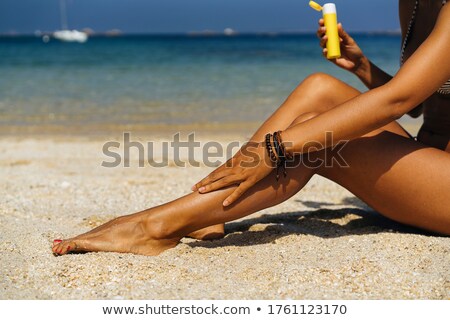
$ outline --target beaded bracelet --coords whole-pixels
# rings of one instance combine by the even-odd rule
[[[274,152],[273,151],[272,146],[270,140],[272,135],[269,133],[267,133],[265,138],[266,148],[268,152],[269,156],[272,161],[273,162],[278,164],[278,160]]]
[[[283,173],[285,178],[287,176],[286,165],[286,160],[290,160],[294,157],[287,152],[282,140],[281,135],[281,131],[277,131],[272,134],[268,133],[265,137],[266,148],[269,156],[272,162],[276,163],[277,167],[276,174],[276,180],[279,181],[279,171],[280,167],[283,167]]]
[[[288,160],[292,160],[293,158],[293,156],[288,152],[287,152],[281,136],[281,131],[276,131],[278,132],[274,133],[274,139],[276,139],[279,146],[280,146],[280,150],[278,153],[279,156],[284,158]]]

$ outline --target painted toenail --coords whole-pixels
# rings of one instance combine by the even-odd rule
[[[55,239],[54,242],[55,242],[59,243],[63,241],[60,239]]]

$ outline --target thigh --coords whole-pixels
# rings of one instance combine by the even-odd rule
[[[352,140],[339,151],[343,159],[348,163],[348,167],[333,166],[320,168],[317,173],[343,186],[360,198],[380,213],[396,221],[444,234],[450,234],[450,154],[435,148],[427,146],[413,140],[391,132],[379,130],[367,136]],[[325,156],[332,158],[333,154]]]

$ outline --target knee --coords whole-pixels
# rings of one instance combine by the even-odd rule
[[[306,99],[309,101],[312,108],[311,112],[315,112],[322,113],[333,107],[339,95],[338,89],[339,87],[340,81],[332,76],[322,73],[314,73],[305,78],[295,89],[290,97],[297,100],[300,99]]]
[[[315,73],[310,75],[303,80],[299,85],[297,89],[301,88],[310,90],[311,92],[321,94],[330,92],[330,89],[334,88],[339,80],[332,76],[325,73],[318,72],[320,73]]]

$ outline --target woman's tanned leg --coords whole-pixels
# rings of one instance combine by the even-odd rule
[[[153,255],[175,246],[182,237],[203,228],[233,220],[282,202],[298,192],[316,172],[343,185],[385,215],[401,222],[444,233],[449,233],[449,216],[445,211],[449,206],[449,190],[445,187],[448,183],[450,174],[449,155],[436,149],[428,148],[412,140],[401,136],[406,134],[398,124],[392,123],[381,130],[377,130],[366,137],[353,140],[346,145],[342,153],[346,161],[351,165],[348,169],[339,167],[312,169],[303,164],[288,170],[288,177],[276,183],[274,173],[262,180],[244,194],[242,198],[230,207],[223,208],[222,202],[236,187],[232,187],[206,194],[192,193],[166,204],[131,215],[118,218],[83,235],[57,243],[52,247],[55,253],[64,254],[70,251],[111,251]],[[281,128],[267,120],[255,136]],[[299,117],[295,122],[304,121],[314,115],[314,111],[309,111]],[[419,175],[415,173],[416,163],[422,164]],[[317,152],[316,157],[325,157],[325,152]],[[277,115],[272,121],[286,121]],[[355,90],[347,86],[349,93],[354,94]],[[427,203],[426,199],[433,199],[433,203]]]
[[[311,169],[304,167],[299,174],[290,174],[288,178],[276,183],[275,175],[271,174],[256,185],[232,206],[224,208],[221,203],[236,187],[232,187],[205,194],[194,192],[168,203],[131,215],[118,218],[83,235],[57,243],[53,247],[53,253],[64,254],[70,251],[102,251],[125,252],[148,255],[155,255],[176,245],[181,238],[195,231],[206,227],[231,221],[268,207],[281,203],[296,193],[304,186],[314,173]]]
[[[244,194],[242,198],[229,207],[222,207],[222,201],[235,189],[232,187],[205,194],[194,192],[174,201],[133,215],[116,219],[86,235],[67,240],[54,246],[54,252],[63,254],[69,251],[112,251],[154,255],[175,246],[182,237],[196,230],[221,223],[234,220],[282,202],[298,192],[316,172],[344,186],[386,216],[403,223],[450,235],[450,216],[448,210],[450,206],[450,191],[447,186],[450,179],[450,155],[442,151],[428,147],[395,133],[378,130],[370,135],[350,141],[342,151],[342,156],[350,166],[346,168],[337,166],[328,168],[311,169],[303,165],[288,170],[288,177],[276,183],[273,173],[266,177]],[[324,159],[326,152],[318,152],[316,157]]]
[[[157,245],[142,234],[145,230],[136,226],[142,224],[142,216],[151,212],[160,212],[163,208],[177,210],[181,213],[188,208],[195,210],[208,210],[210,209],[196,207],[198,200],[192,200],[193,195],[189,195],[164,205],[135,214],[115,219],[95,229],[78,237],[61,242],[54,242],[53,252],[63,254],[69,251],[111,251],[132,252],[148,254],[156,254],[165,249],[175,245],[179,240],[168,241],[161,245]],[[323,74],[314,74],[305,79],[291,94],[281,106],[266,120],[253,136],[251,141],[259,141],[263,139],[265,133],[286,128],[291,124],[303,121],[315,114],[325,111],[359,94],[357,90],[330,76]],[[224,233],[224,227],[222,221],[221,223],[194,230],[186,235],[199,239],[209,239],[220,238]],[[248,214],[284,201],[286,197],[274,198],[270,196],[271,201],[264,201],[260,207],[253,205],[253,199],[250,203],[250,208],[237,209]],[[313,173],[305,169],[305,177],[301,178],[302,184],[295,183],[282,188],[288,194],[295,194],[309,179]],[[229,191],[216,192],[213,197],[204,195],[202,199],[213,204],[219,204],[234,189],[230,187]],[[140,242],[130,235],[139,235],[141,245],[132,247],[132,243]],[[157,224],[150,226],[158,234]],[[268,199],[266,195],[261,195],[263,200]],[[143,248],[149,248],[148,251],[142,252]],[[195,193],[195,198],[203,195]],[[268,193],[272,194],[271,188]],[[126,243],[125,239],[131,240]]]

